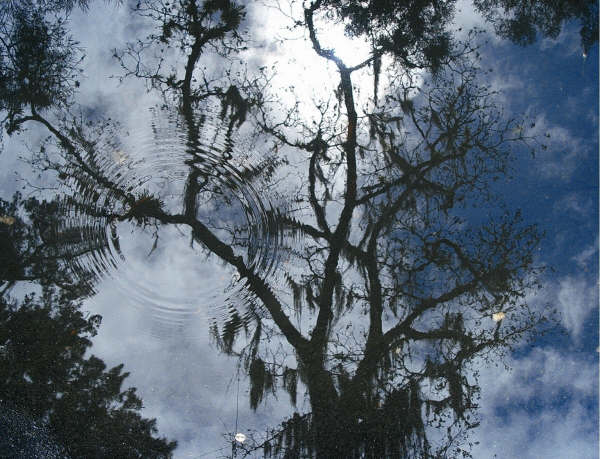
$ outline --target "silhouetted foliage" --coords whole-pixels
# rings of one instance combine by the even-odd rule
[[[443,61],[451,54],[452,37],[447,28],[453,17],[455,0],[449,0],[359,1],[354,0],[342,2],[325,0],[313,2],[311,6],[315,11],[324,10],[327,20],[336,19],[345,24],[346,33],[351,36],[364,38],[373,45],[375,54],[391,54],[407,68],[426,66],[433,69],[438,69]]]
[[[34,282],[44,286],[58,286],[73,299],[81,298],[90,294],[95,277],[91,272],[81,269],[74,273],[69,261],[74,257],[98,248],[101,241],[94,242],[85,239],[82,233],[73,228],[68,231],[60,232],[60,222],[64,217],[64,213],[58,200],[48,201],[40,201],[35,198],[23,199],[20,193],[15,193],[11,202],[0,199],[0,215],[4,218],[0,224],[0,282],[2,282],[3,292],[7,291],[20,281]]]
[[[219,84],[219,79],[204,69],[200,76],[198,63],[206,47],[215,47],[220,54],[227,55],[241,48],[243,43],[238,28],[245,15],[244,8],[235,1],[229,0],[214,0],[199,2],[192,0],[140,0],[135,7],[136,13],[152,21],[155,25],[155,31],[143,39],[131,44],[124,51],[115,51],[114,55],[119,61],[126,72],[126,76],[133,76],[145,80],[149,87],[162,91],[165,95],[169,94],[188,99],[188,103],[205,99],[210,96],[229,94],[230,99],[234,94],[235,88],[225,89]],[[173,61],[168,58],[171,53],[175,53],[179,62],[184,62],[184,68],[177,67]],[[238,122],[243,122],[243,115],[239,115]],[[160,51],[155,54],[149,50]]]
[[[530,310],[525,298],[541,274],[533,256],[541,237],[535,226],[524,223],[519,211],[505,210],[488,185],[508,173],[513,148],[523,148],[527,139],[520,120],[506,120],[497,105],[496,94],[485,84],[473,53],[474,34],[461,44],[447,30],[456,2],[430,0],[339,2],[323,0],[306,3],[295,27],[304,27],[314,51],[334,67],[340,83],[329,97],[313,101],[317,115],[303,117],[296,103],[286,107],[270,89],[270,76],[262,69],[255,75],[210,71],[198,64],[205,53],[223,58],[225,65],[246,46],[238,29],[245,15],[243,6],[233,1],[139,1],[134,10],[154,23],[155,32],[114,54],[129,77],[140,78],[164,95],[165,110],[180,118],[190,150],[189,171],[180,205],[169,209],[159,192],[136,194],[98,166],[94,140],[80,124],[70,128],[66,116],[54,124],[34,110],[60,99],[61,90],[34,100],[18,96],[9,130],[29,120],[41,123],[52,133],[71,166],[68,176],[96,196],[110,196],[113,203],[84,211],[110,224],[127,221],[138,226],[183,225],[189,228],[194,242],[234,270],[248,294],[248,304],[227,306],[228,321],[210,325],[216,345],[226,354],[240,356],[250,381],[250,406],[255,409],[268,393],[283,387],[295,405],[299,391],[307,392],[311,412],[294,415],[263,439],[238,447],[240,452],[290,457],[435,457],[468,452],[452,442],[476,425],[478,383],[471,367],[475,359],[494,359],[538,330],[550,313]],[[305,218],[284,217],[277,223],[304,238],[302,247],[290,253],[291,267],[285,274],[285,286],[275,286],[239,252],[256,250],[252,243],[236,237],[236,227],[229,242],[218,236],[218,228],[199,209],[198,196],[228,204],[228,194],[210,183],[215,176],[201,166],[197,148],[209,103],[221,108],[218,119],[227,142],[217,167],[229,164],[235,130],[251,122],[253,133],[273,145],[260,169],[243,171],[244,178],[274,180],[279,169],[295,163],[293,173],[300,178],[292,196]],[[319,32],[330,21],[344,22],[348,34],[371,43],[371,54],[352,68],[320,43]],[[487,18],[498,23],[498,32],[520,43],[530,43],[535,26],[551,37],[567,18],[582,17],[583,6],[550,16],[547,28],[541,9],[517,22],[525,27],[502,26],[492,9]],[[124,408],[139,409],[134,392],[121,396],[121,367],[106,372],[102,363],[91,358],[82,365],[84,388],[89,374],[102,376],[111,389],[106,396],[122,398]],[[8,261],[4,276],[16,278],[27,270],[17,259],[27,252],[25,230],[11,235],[2,233]],[[374,96],[359,104],[355,75],[373,77]],[[471,204],[490,208],[487,220],[472,218]],[[447,433],[448,441],[434,445],[427,434],[434,431]],[[87,405],[97,423],[109,416]],[[276,345],[285,350],[285,364],[270,349]],[[140,433],[153,433],[153,424],[140,421]],[[428,69],[419,83],[414,80],[414,68]],[[31,105],[32,116],[16,119],[25,105]],[[387,71],[386,88],[379,88],[379,76]],[[176,50],[173,62],[162,52]],[[60,427],[73,433],[71,423]]]
[[[27,0],[18,2],[8,1],[0,3],[0,34],[3,38],[0,42],[0,110],[6,111],[5,128],[9,134],[19,128],[20,124],[29,119],[37,111],[43,111],[54,107],[64,109],[70,105],[76,88],[79,84],[79,64],[83,58],[75,42],[66,30],[67,15],[59,10],[53,13],[46,4]]]
[[[598,2],[594,0],[559,0],[555,1],[533,0],[524,1],[504,0],[497,1],[483,0],[474,0],[473,2],[476,7],[494,26],[498,34],[522,45],[532,44],[537,38],[538,33],[551,38],[557,38],[565,23],[571,20],[578,20],[580,27],[581,44],[585,53],[598,41]]]
[[[323,0],[312,2],[310,8],[316,13],[321,11],[327,20],[334,20],[343,23],[349,36],[365,38],[373,47],[374,55],[390,53],[406,67],[418,67],[427,66],[435,71],[453,53],[454,39],[448,28],[454,17],[457,0],[407,0],[335,1]],[[502,1],[474,0],[473,4],[494,27],[497,34],[521,45],[530,45],[536,40],[538,33],[551,38],[556,38],[566,22],[576,19],[580,24],[581,42],[585,52],[598,41],[598,3],[593,0],[570,0],[550,1],[508,0]]]
[[[72,458],[104,457],[108,458],[121,457],[126,458],[169,457],[177,444],[155,436],[156,432],[155,421],[141,417],[139,413],[142,403],[134,388],[123,389],[122,385],[129,373],[123,372],[123,364],[108,370],[102,360],[92,355],[85,356],[92,344],[90,338],[96,335],[101,319],[99,315],[87,316],[80,311],[80,305],[46,287],[40,297],[28,295],[20,303],[3,296],[0,300],[0,399],[9,402],[32,418],[47,425],[49,430]]]

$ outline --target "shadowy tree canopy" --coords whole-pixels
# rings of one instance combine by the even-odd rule
[[[521,45],[530,45],[537,39],[538,33],[545,37],[556,38],[567,21],[578,21],[580,28],[581,43],[585,54],[598,40],[598,2],[591,0],[568,0],[546,1],[541,0],[523,1],[502,0],[498,1],[482,0],[474,0],[475,7],[493,24],[497,34]]]
[[[184,226],[212,258],[232,268],[252,299],[246,304],[230,306],[228,320],[210,326],[219,349],[240,358],[250,380],[250,406],[255,409],[268,393],[283,387],[295,404],[299,390],[306,390],[311,412],[295,414],[280,428],[238,450],[250,454],[261,448],[265,454],[286,457],[437,457],[468,452],[455,441],[476,425],[478,383],[471,366],[476,358],[495,359],[540,328],[550,313],[530,310],[525,295],[538,285],[534,254],[541,236],[534,225],[525,223],[519,211],[504,208],[490,190],[490,183],[508,173],[513,149],[526,145],[523,121],[505,118],[473,55],[474,41],[458,42],[448,29],[456,2],[428,0],[345,2],[319,0],[305,3],[293,26],[303,29],[315,53],[334,67],[337,86],[331,94],[286,105],[270,87],[278,71],[229,70],[247,46],[239,29],[244,19],[244,6],[234,1],[142,0],[134,10],[154,23],[154,32],[114,53],[127,78],[138,78],[164,95],[164,111],[180,121],[188,150],[186,186],[177,206],[169,207],[160,192],[138,192],[101,165],[92,130],[84,123],[71,123],[65,111],[74,88],[72,54],[61,54],[67,36],[62,28],[33,31],[48,40],[23,48],[13,60],[5,51],[1,76],[10,96],[1,108],[8,111],[8,132],[33,121],[47,128],[65,157],[62,175],[110,199],[93,209],[80,205],[79,210],[112,225],[127,222],[142,227]],[[228,140],[212,168],[225,175],[236,153],[233,147],[235,132],[247,126],[269,146],[267,166],[255,174],[270,182],[294,159],[296,187],[290,192],[303,217],[280,215],[277,224],[302,238],[302,246],[290,252],[284,285],[273,285],[245,256],[252,246],[234,233],[226,240],[220,227],[207,218],[198,202],[229,202],[227,193],[213,184],[216,174],[201,165],[206,152],[198,148],[211,103],[222,108],[214,128]],[[47,415],[60,432],[74,432],[66,417],[77,406],[86,406],[92,422],[106,423],[116,415],[117,426],[133,422],[143,439],[154,433],[152,422],[136,417],[140,402],[132,391],[121,392],[121,367],[106,372],[102,362],[79,355],[77,375],[83,390],[70,397],[28,400],[39,416]],[[500,34],[524,45],[532,41],[536,30],[553,37],[567,19],[581,18],[585,50],[597,39],[586,13],[597,14],[590,2],[534,8],[530,2],[500,2],[499,8],[475,1]],[[320,32],[331,21],[344,23],[348,34],[371,44],[371,54],[363,61],[351,67],[320,42]],[[9,256],[4,278],[18,280],[29,269],[16,259],[29,251],[24,226],[19,222],[14,234],[1,233]],[[21,69],[33,77],[39,73],[26,56],[52,56],[63,79],[42,87],[21,77]],[[114,414],[106,404],[96,409],[83,396],[94,377],[103,380],[102,396],[123,404]],[[30,298],[20,309],[43,321],[52,310]],[[19,30],[34,23],[17,15],[3,34],[16,44]],[[358,81],[373,80],[374,96],[359,100]],[[433,445],[428,434],[447,431],[447,441]],[[299,111],[300,102],[314,104],[314,116]],[[488,217],[474,216],[474,205],[490,208]],[[207,57],[219,59],[226,71],[206,64]],[[167,453],[175,446],[161,440],[157,450]],[[52,105],[62,117],[41,112]],[[174,61],[162,55],[166,49],[177,53]],[[383,88],[377,84],[384,72],[388,77]],[[3,203],[9,214],[18,204]],[[415,68],[428,71],[417,80]],[[12,398],[26,397],[13,388]]]
[[[62,296],[48,287],[40,297],[29,295],[20,303],[3,296],[0,300],[0,400],[11,404],[32,419],[47,425],[49,432],[72,458],[104,457],[109,458],[169,458],[177,443],[156,437],[155,420],[142,418],[139,413],[142,403],[134,388],[123,389],[123,383],[129,373],[123,372],[123,364],[108,370],[102,360],[92,355],[85,356],[92,344],[90,338],[96,335],[101,319],[99,315],[87,316],[80,311],[80,304]]]
[[[80,71],[78,66],[83,58],[79,48],[66,29],[67,14],[52,2],[27,1],[5,1],[0,4],[0,34],[3,38],[0,42],[0,110],[5,112],[4,122],[6,131],[10,133],[18,128],[21,123],[34,117],[37,111],[43,111],[53,108],[65,109],[71,104],[73,95],[79,85]]]
[[[311,9],[324,11],[327,19],[340,21],[345,25],[346,33],[351,36],[366,38],[379,53],[390,52],[408,66],[418,66],[425,62],[435,69],[442,58],[447,58],[451,52],[452,36],[448,29],[453,21],[457,0],[409,0],[333,1],[323,0],[311,2]],[[527,1],[503,0],[499,1],[483,0],[474,0],[473,5],[494,27],[497,34],[521,45],[533,44],[538,34],[555,39],[568,21],[578,21],[580,28],[581,42],[585,52],[598,41],[598,4],[593,0]]]
[[[41,201],[35,198],[23,199],[20,193],[15,193],[11,202],[0,199],[0,214],[3,219],[0,225],[0,280],[3,284],[3,293],[9,290],[19,281],[35,282],[43,286],[54,286],[59,287],[74,300],[90,295],[94,276],[89,272],[81,269],[75,274],[69,261],[75,256],[87,253],[97,248],[100,244],[85,240],[75,228],[61,233],[59,229],[64,212],[58,199],[50,201]]]

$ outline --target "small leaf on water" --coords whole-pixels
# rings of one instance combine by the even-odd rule
[[[0,223],[3,223],[10,226],[11,225],[13,225],[16,221],[17,220],[13,217],[11,216],[0,216]]]

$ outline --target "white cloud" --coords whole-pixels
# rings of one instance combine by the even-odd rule
[[[596,286],[581,277],[576,277],[568,276],[559,282],[557,298],[563,326],[569,331],[573,338],[577,339],[588,316],[598,305],[598,296]]]
[[[547,179],[559,179],[565,181],[570,180],[578,167],[589,154],[588,148],[582,140],[574,136],[568,129],[549,122],[544,115],[540,115],[535,120],[535,127],[526,131],[527,135],[536,137],[547,149],[537,148],[537,156],[536,167],[533,173],[540,174]]]
[[[481,443],[472,449],[473,457],[507,459],[515,458],[528,459],[592,459],[598,457],[598,437],[595,429],[596,421],[590,422],[590,414],[580,405],[575,404],[567,411],[550,409],[532,416],[523,411],[512,415],[505,421],[494,418],[482,423],[481,430],[477,435],[477,440]]]
[[[587,271],[589,269],[589,265],[593,263],[593,267],[597,267],[598,262],[593,257],[598,251],[598,245],[599,241],[597,236],[595,243],[587,247],[582,251],[578,254],[573,257],[572,259],[577,262],[578,266],[583,269]]]
[[[542,51],[553,48],[564,56],[577,55],[582,56],[583,51],[581,45],[581,36],[579,32],[579,27],[575,25],[573,20],[570,24],[566,24],[562,29],[560,34],[556,38],[540,37],[539,47]]]
[[[538,349],[529,353],[525,358],[509,359],[508,364],[512,369],[508,372],[502,367],[480,367],[482,392],[480,404],[481,425],[473,434],[471,439],[481,443],[473,449],[474,457],[523,458],[598,458],[598,440],[597,421],[590,415],[595,406],[595,399],[598,388],[598,370],[596,357],[589,359],[560,352],[555,349]]]
[[[525,300],[532,310],[548,318],[552,317],[551,310],[557,310],[559,325],[565,329],[576,343],[581,339],[581,333],[586,321],[590,319],[590,315],[598,306],[598,298],[597,279],[589,275],[586,268],[579,272],[553,279],[548,277],[541,279],[543,287],[541,290],[530,290],[527,294]]]
[[[129,307],[121,302],[118,292],[105,287],[87,306],[93,312],[103,314],[103,322],[98,335],[93,341],[92,352],[101,357],[110,367],[124,362],[124,370],[132,373],[125,381],[125,385],[137,387],[144,404],[143,416],[157,419],[158,434],[178,441],[178,447],[175,451],[175,458],[204,457],[200,455],[225,447],[223,454],[227,453],[228,444],[222,435],[233,432],[237,413],[238,417],[238,431],[246,432],[250,429],[257,429],[258,433],[265,432],[267,427],[274,427],[292,413],[286,392],[278,391],[279,400],[268,398],[255,413],[249,407],[248,382],[241,371],[239,390],[239,407],[237,401],[236,358],[223,355],[212,346],[208,334],[208,317],[204,315],[192,324],[198,328],[191,338],[185,334],[156,337],[152,336],[150,327],[152,320],[146,311]],[[219,457],[215,452],[205,457]]]
[[[556,212],[563,213],[566,211],[573,213],[580,217],[588,217],[593,214],[594,206],[591,196],[586,196],[575,193],[569,193],[554,204],[554,209]]]
[[[462,33],[457,34],[459,38],[467,38],[468,31],[474,28],[485,30],[493,35],[493,28],[491,24],[484,19],[484,17],[473,8],[471,0],[457,0],[455,7],[455,15],[454,26],[458,28],[462,28]]]

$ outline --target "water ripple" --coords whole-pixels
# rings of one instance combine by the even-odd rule
[[[284,228],[282,216],[288,214],[288,205],[270,187],[280,159],[257,154],[250,141],[227,135],[227,125],[209,112],[188,122],[179,115],[163,110],[154,110],[138,123],[140,129],[124,134],[117,129],[107,129],[96,143],[87,147],[84,171],[80,164],[66,169],[64,175],[62,210],[65,217],[53,233],[59,247],[71,259],[72,270],[98,290],[109,288],[118,294],[120,304],[114,308],[134,306],[150,314],[154,322],[149,332],[160,337],[183,333],[194,335],[202,331],[186,326],[194,316],[223,321],[230,320],[232,308],[246,319],[255,301],[233,269],[208,251],[201,242],[194,239],[191,228],[185,224],[164,223],[155,218],[142,218],[131,209],[159,201],[161,211],[168,215],[191,215],[204,224],[263,278],[268,279],[274,277],[295,239]]]

